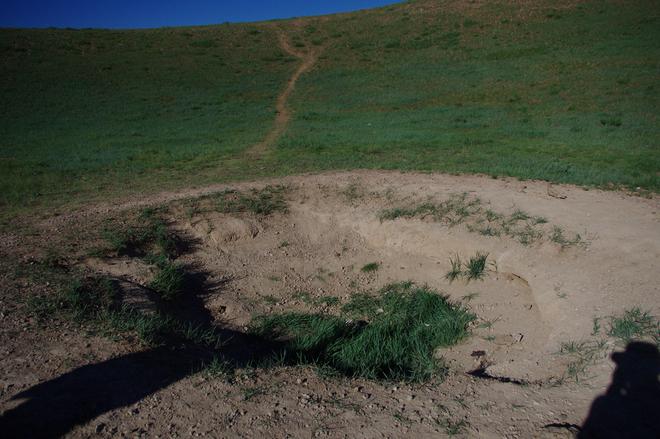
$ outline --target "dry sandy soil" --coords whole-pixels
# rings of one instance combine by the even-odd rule
[[[572,437],[591,415],[602,423],[620,383],[612,382],[616,361],[622,374],[632,353],[610,356],[626,348],[607,334],[608,318],[636,306],[660,316],[660,204],[657,197],[648,199],[621,193],[475,176],[458,176],[366,171],[292,177],[270,181],[214,187],[107,205],[33,222],[27,228],[1,236],[0,347],[0,424],[22,418],[69,437],[446,437]],[[390,283],[408,280],[427,285],[469,306],[478,318],[465,343],[437,352],[449,362],[448,377],[428,384],[382,383],[367,380],[319,376],[312,367],[280,367],[264,370],[240,369],[233,381],[178,367],[177,357],[165,348],[148,349],[127,337],[116,340],[88,333],[67,320],[44,324],[30,315],[24,299],[28,294],[49,292],[49,286],[14,275],[13,266],[39,259],[50,244],[76,255],[65,262],[86,272],[105,274],[131,285],[145,285],[153,274],[138,258],[94,258],[86,255],[86,236],[106,218],[168,202],[167,223],[193,244],[179,260],[205,274],[205,291],[196,306],[203,310],[203,318],[240,337],[253,315],[290,310],[333,312],[332,306],[313,304],[328,295],[346,301],[354,291],[371,291]],[[453,226],[424,217],[380,221],[382,209],[447,199],[461,192],[480,199],[483,207],[509,216],[517,208],[548,221],[537,226],[545,235],[527,246],[510,236],[485,236],[462,224]],[[288,212],[265,216],[186,210],[190,199],[229,187],[243,191],[268,184],[285,184]],[[484,280],[449,282],[445,277],[454,254],[466,258],[478,252],[488,252],[489,270]],[[563,343],[583,342],[599,348],[582,364],[579,353],[559,354]],[[548,239],[553,226],[560,226],[570,238],[579,232],[582,242],[564,247]],[[650,372],[651,399],[657,397],[658,370]],[[82,422],[60,421],[93,406]],[[380,269],[365,274],[360,268],[375,261]],[[610,393],[590,412],[593,402],[612,385]],[[571,363],[584,367],[576,377],[570,373]],[[594,332],[594,318],[600,318],[602,329]],[[634,378],[627,392],[636,392]],[[638,413],[653,407],[629,409]]]

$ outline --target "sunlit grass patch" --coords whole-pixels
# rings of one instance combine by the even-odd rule
[[[580,234],[575,234],[571,239],[565,235],[562,228],[555,225],[551,227],[547,219],[542,216],[535,216],[516,207],[509,215],[485,206],[480,198],[465,193],[449,194],[447,199],[440,201],[429,200],[385,209],[379,212],[378,216],[381,222],[401,218],[429,218],[450,228],[463,223],[468,231],[489,237],[500,237],[507,236],[526,246],[545,241],[550,241],[558,244],[563,248],[585,244]]]
[[[624,311],[621,315],[610,317],[610,328],[607,334],[624,342],[649,338],[653,340],[660,345],[660,320],[648,311],[645,311],[638,307],[635,307]]]
[[[246,193],[232,190],[225,191],[215,195],[217,201],[216,210],[225,213],[233,213],[250,212],[256,215],[269,215],[275,212],[286,212],[288,208],[284,197],[285,187],[279,185],[275,186],[267,186],[259,190],[254,189]]]
[[[464,278],[468,281],[482,279],[488,271],[487,264],[488,253],[477,252],[474,256],[470,257],[466,262],[461,261],[459,254],[449,258],[451,267],[449,271],[445,274],[445,278],[451,282],[460,277]]]

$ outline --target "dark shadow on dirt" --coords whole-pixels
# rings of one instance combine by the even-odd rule
[[[220,359],[235,369],[257,364],[276,355],[284,349],[283,345],[234,330],[217,326],[212,315],[204,305],[203,294],[211,289],[215,290],[221,288],[222,284],[209,285],[205,272],[189,272],[188,291],[180,301],[167,305],[157,304],[160,311],[180,321],[207,329],[213,329],[223,344],[218,348],[212,348],[202,345],[182,342],[176,339],[166,340],[161,346],[77,368],[51,380],[36,385],[14,396],[12,400],[26,400],[0,417],[0,438],[34,438],[57,437],[64,435],[77,425],[85,423],[108,411],[133,404],[162,389],[199,371],[213,359]]]
[[[625,351],[614,353],[611,358],[617,365],[612,378],[612,382],[604,395],[597,398],[593,403],[589,414],[578,436],[579,439],[614,438],[621,439],[644,438],[660,438],[660,353],[655,345],[644,342],[631,342],[627,346]]]

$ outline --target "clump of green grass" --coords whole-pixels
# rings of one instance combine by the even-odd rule
[[[605,352],[606,344],[603,340],[585,340],[583,341],[571,341],[561,343],[560,347],[559,354],[568,356],[570,359],[566,367],[566,371],[565,376],[577,382],[584,379],[590,367],[594,365],[597,361],[603,357]]]
[[[269,185],[259,190],[253,189],[247,194],[232,190],[225,191],[215,196],[217,200],[216,209],[221,212],[226,213],[235,213],[250,212],[256,215],[266,216],[276,212],[285,213],[288,209],[284,195],[286,188],[280,185],[273,186]]]
[[[452,282],[463,274],[462,269],[462,263],[459,255],[457,254],[453,257],[449,257],[451,268],[444,277]]]
[[[113,253],[117,255],[142,256],[152,252],[169,256],[174,256],[177,251],[177,238],[175,234],[169,232],[167,224],[150,209],[143,211],[139,218],[141,224],[127,227],[112,227],[106,228],[102,231],[102,235],[108,246],[97,253],[102,254]]]
[[[289,313],[257,317],[251,324],[252,332],[269,339],[285,340],[295,362],[310,363],[330,367],[347,376],[359,376],[371,379],[418,381],[426,380],[443,372],[443,366],[433,355],[436,348],[453,345],[468,335],[468,326],[476,317],[461,305],[450,303],[447,298],[426,287],[420,287],[410,283],[391,284],[382,289],[377,296],[357,295],[342,308],[343,314],[338,316],[321,314]]]
[[[213,378],[221,378],[227,381],[231,380],[235,373],[235,369],[234,365],[230,362],[219,357],[214,356],[211,361],[204,365],[203,371],[208,377]]]
[[[511,235],[515,237],[521,244],[525,245],[529,245],[542,238],[544,233],[534,228],[531,224],[527,224],[524,226],[516,230],[511,232]]]
[[[550,236],[550,240],[555,243],[560,245],[563,248],[574,245],[578,245],[583,242],[582,238],[580,234],[575,234],[573,238],[567,238],[564,233],[564,230],[560,227],[554,225]]]
[[[102,317],[106,313],[117,309],[118,289],[115,283],[106,278],[87,278],[83,279],[76,279],[67,287],[66,287],[61,295],[59,305],[71,312],[72,316],[77,320],[96,320]]]
[[[563,342],[560,346],[559,353],[568,356],[571,360],[567,363],[565,376],[577,382],[581,381],[586,377],[590,367],[603,358],[607,348],[607,340],[598,337],[601,332],[601,318],[595,317],[592,322],[592,329],[591,338],[586,340]],[[660,346],[660,320],[648,312],[636,307],[624,311],[621,315],[609,317],[609,328],[606,332],[607,336],[615,338],[624,343],[636,340],[650,340]]]
[[[543,226],[549,222],[546,218],[532,215],[518,208],[508,215],[502,214],[484,206],[481,200],[466,193],[453,194],[446,200],[438,202],[428,201],[403,207],[398,207],[382,210],[379,214],[379,219],[383,221],[401,218],[430,217],[435,221],[443,223],[451,227],[464,223],[468,231],[491,237],[509,236],[524,245],[530,245],[545,238],[559,243],[564,247],[581,244],[580,234],[569,240],[562,235],[555,232],[548,233]]]
[[[463,263],[458,254],[449,258],[451,267],[450,270],[446,273],[445,278],[451,282],[460,277],[465,277],[468,281],[473,280],[482,279],[485,275],[487,271],[487,263],[488,253],[477,252],[475,256],[470,257],[467,262]]]
[[[361,268],[361,271],[365,273],[369,273],[377,271],[380,267],[380,264],[377,262],[374,262],[366,264]]]
[[[521,221],[525,221],[531,218],[529,214],[526,212],[519,209],[516,209],[510,216],[510,220],[514,222]]]
[[[167,225],[160,216],[161,209],[148,208],[142,211],[138,219],[142,224],[130,227],[106,229],[105,236],[109,246],[105,253],[110,252],[120,255],[141,256],[146,263],[155,266],[157,272],[148,287],[160,294],[163,299],[172,300],[181,294],[184,288],[185,274],[184,269],[171,260],[177,257],[179,237],[169,231]]]
[[[466,269],[463,275],[469,280],[482,279],[485,273],[486,269],[486,262],[488,255],[487,253],[480,253],[478,252],[475,256],[471,257],[466,264]]]
[[[476,228],[475,230],[479,233],[484,236],[491,236],[495,237],[496,236],[500,236],[501,233],[499,229],[490,225],[488,225],[482,228]]]
[[[423,217],[431,216],[435,221],[446,223],[451,226],[456,225],[462,222],[467,218],[480,210],[481,200],[475,197],[472,197],[465,193],[459,194],[451,194],[448,199],[436,203],[429,201],[420,204],[407,207],[398,207],[381,211],[379,217],[381,221],[392,220],[402,217],[404,218]]]
[[[610,328],[608,332],[609,336],[614,337],[624,342],[628,342],[637,339],[651,338],[656,344],[660,344],[660,320],[656,317],[638,307],[635,307],[624,311],[622,315],[610,317]]]
[[[178,265],[168,260],[164,260],[157,264],[158,271],[152,280],[149,284],[149,287],[158,293],[165,300],[171,301],[177,298],[183,293],[185,284],[185,271]]]

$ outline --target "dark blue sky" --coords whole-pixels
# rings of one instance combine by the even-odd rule
[[[296,16],[314,15],[355,10],[395,3],[390,0],[215,0],[82,0],[0,0],[0,27],[14,27],[137,28],[220,23],[224,22],[253,21]]]

